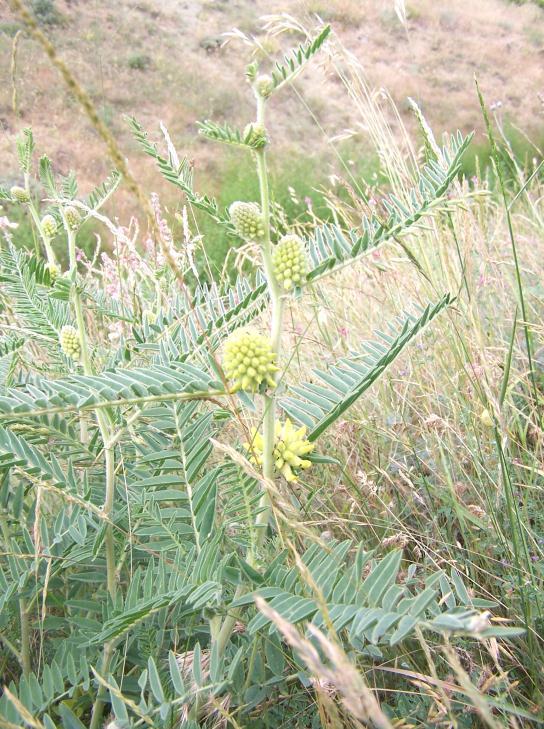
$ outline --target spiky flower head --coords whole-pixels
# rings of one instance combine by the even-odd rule
[[[305,438],[307,429],[304,425],[297,429],[287,418],[283,424],[280,420],[275,422],[275,437],[273,455],[275,468],[277,472],[282,474],[288,482],[297,482],[300,471],[308,469],[311,465],[311,461],[303,457],[313,450],[314,444]],[[257,465],[263,465],[264,459],[264,441],[262,435],[253,427],[251,443],[244,443],[244,447],[250,454],[250,460]]]
[[[73,359],[79,359],[81,352],[81,343],[79,334],[76,328],[70,325],[66,325],[62,327],[60,334],[59,341],[63,353]]]
[[[257,392],[263,385],[273,387],[277,386],[273,376],[279,369],[276,365],[276,355],[272,348],[268,338],[252,331],[246,330],[237,330],[228,338],[224,349],[223,366],[226,377],[234,383],[234,388],[252,392]]]
[[[255,91],[257,95],[263,98],[268,98],[272,93],[274,86],[272,77],[264,74],[257,77],[254,85]]]
[[[255,148],[263,148],[267,143],[267,134],[265,126],[256,122],[247,124],[244,130],[244,140]]]
[[[57,222],[53,215],[47,214],[42,218],[41,222],[41,226],[44,236],[50,239],[54,237],[57,231]]]
[[[64,209],[64,218],[68,227],[71,231],[76,231],[81,223],[81,217],[80,213],[76,207],[69,206]]]
[[[307,271],[307,259],[303,242],[297,235],[285,235],[278,243],[275,247],[272,256],[274,271],[277,280],[287,292],[295,287],[302,285],[306,277]]]
[[[27,190],[20,186],[15,185],[11,187],[10,192],[11,195],[14,200],[21,203],[28,203],[30,200],[30,196]]]
[[[231,204],[229,208],[229,215],[236,231],[241,237],[247,240],[260,240],[264,235],[264,223],[260,208],[256,203],[252,203],[237,201]]]
[[[47,263],[45,267],[48,272],[51,285],[53,285],[55,281],[58,277],[60,273],[60,269],[58,265],[54,263]]]

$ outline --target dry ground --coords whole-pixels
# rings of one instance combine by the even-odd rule
[[[311,25],[312,13],[330,21],[341,40],[363,62],[368,80],[374,88],[386,87],[406,118],[410,117],[406,97],[416,97],[437,131],[482,128],[472,77],[477,73],[489,104],[500,102],[500,116],[520,125],[531,138],[541,138],[544,125],[544,10],[531,3],[519,6],[503,0],[450,0],[446,3],[431,0],[411,0],[407,5],[407,21],[404,27],[394,10],[394,0],[252,0],[118,0],[54,0],[62,18],[61,25],[43,27],[84,86],[91,92],[102,117],[111,127],[143,183],[161,191],[161,184],[130,138],[122,114],[135,114],[146,126],[155,129],[159,120],[166,122],[178,147],[196,158],[197,176],[206,177],[218,191],[221,150],[194,139],[197,118],[227,119],[240,125],[249,121],[252,105],[242,77],[249,50],[237,39],[222,48],[215,47],[221,34],[236,27],[245,33],[261,36],[265,50],[273,55],[301,38],[269,38],[262,33],[262,14],[287,12]],[[85,188],[97,183],[108,167],[101,144],[82,113],[39,48],[27,37],[20,39],[16,77],[20,115],[13,114],[10,63],[15,19],[4,3],[0,9],[0,148],[3,183],[10,183],[16,174],[13,139],[23,125],[32,125],[42,152],[46,150],[61,173],[75,167]],[[283,94],[271,135],[279,153],[312,154],[325,149],[327,137],[351,127],[364,144],[365,130],[355,126],[357,115],[337,78],[324,66],[310,71],[299,84],[300,104]],[[120,214],[124,204],[122,195],[118,202]],[[315,128],[316,119],[324,133]]]

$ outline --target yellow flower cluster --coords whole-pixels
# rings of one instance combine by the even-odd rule
[[[223,364],[224,371],[228,379],[233,381],[236,389],[240,389],[252,392],[257,392],[263,382],[272,387],[276,386],[274,375],[279,369],[276,365],[276,356],[271,347],[269,339],[252,331],[244,330],[238,330],[231,335],[225,345]]]
[[[307,273],[307,260],[303,242],[297,235],[285,235],[274,248],[272,260],[276,278],[287,292],[297,286],[302,285]]]
[[[10,193],[13,199],[17,201],[22,203],[26,203],[30,201],[30,196],[27,190],[20,186],[11,186]]]
[[[80,213],[78,209],[72,206],[69,206],[64,209],[64,216],[66,224],[71,231],[76,231],[81,223],[81,217]]]
[[[283,475],[288,482],[297,482],[300,470],[308,469],[311,465],[311,461],[303,457],[313,450],[314,444],[305,438],[307,429],[304,425],[297,429],[287,418],[285,422],[275,421],[275,438],[273,456],[276,470]],[[244,447],[250,454],[250,460],[257,465],[262,466],[263,462],[264,441],[262,435],[253,427],[251,443],[245,443]]]
[[[50,239],[54,237],[57,231],[57,223],[55,219],[52,215],[48,214],[42,218],[41,222],[41,226],[43,233],[46,238]]]
[[[264,225],[260,207],[255,203],[236,201],[231,204],[229,208],[229,214],[234,227],[237,233],[243,238],[247,240],[254,241],[261,239],[264,235]]]
[[[78,359],[81,353],[81,344],[78,332],[72,325],[64,325],[61,330],[59,340],[61,348],[64,353],[65,354],[73,359]]]

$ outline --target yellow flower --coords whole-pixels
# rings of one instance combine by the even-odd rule
[[[234,227],[237,233],[246,240],[255,241],[264,237],[264,224],[260,208],[256,203],[252,203],[237,201],[231,204],[229,208],[229,214]]]
[[[41,227],[44,235],[48,240],[54,237],[57,231],[57,223],[55,219],[52,215],[48,214],[42,218],[41,223]]]
[[[297,482],[299,471],[308,469],[311,465],[311,461],[303,457],[313,450],[314,444],[305,438],[307,429],[304,425],[297,429],[290,420],[286,418],[285,422],[275,421],[275,437],[273,453],[274,465],[277,472],[282,474],[288,482]],[[251,432],[252,438],[250,443],[244,443],[244,447],[250,454],[250,461],[259,466],[263,466],[264,439],[254,427]]]
[[[256,393],[264,382],[271,387],[277,386],[273,375],[280,369],[276,366],[276,355],[272,348],[268,338],[248,330],[238,330],[230,336],[225,345],[223,363],[223,367],[227,378],[234,382],[235,390],[240,389]]]
[[[59,338],[59,342],[62,350],[67,356],[73,359],[78,359],[81,353],[81,343],[78,331],[72,325],[66,325],[62,327]]]
[[[297,235],[285,235],[274,248],[272,259],[276,278],[287,292],[297,286],[301,286],[306,277],[307,271],[307,260],[303,242]]]
[[[20,186],[11,186],[10,193],[13,199],[17,201],[22,203],[26,203],[30,201],[30,196],[27,190]]]

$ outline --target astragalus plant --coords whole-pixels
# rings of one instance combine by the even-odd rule
[[[137,228],[114,225],[101,209],[121,180],[116,172],[86,199],[79,198],[75,177],[57,178],[47,157],[42,157],[35,176],[33,136],[25,129],[19,144],[21,184],[1,193],[6,205],[20,206],[34,222],[34,252],[14,247],[7,223],[1,252],[0,449],[2,544],[0,641],[5,690],[0,702],[1,726],[63,727],[280,726],[336,726],[393,726],[364,677],[367,667],[397,659],[400,643],[426,646],[425,632],[447,652],[457,639],[484,641],[516,632],[490,623],[492,603],[470,595],[457,572],[405,563],[401,552],[314,533],[301,516],[306,481],[320,482],[326,469],[342,468],[335,458],[320,451],[319,439],[378,378],[403,350],[453,301],[447,292],[424,308],[413,307],[333,365],[316,369],[308,382],[290,381],[289,365],[294,353],[282,348],[286,309],[303,304],[312,291],[326,296],[327,278],[403,235],[424,218],[451,209],[447,194],[469,140],[456,135],[421,169],[416,185],[402,199],[391,196],[382,202],[386,214],[363,218],[357,227],[325,223],[303,238],[275,217],[269,194],[267,106],[328,41],[328,26],[263,75],[253,63],[246,75],[256,102],[256,116],[243,131],[209,121],[200,124],[201,134],[215,142],[233,145],[255,162],[261,199],[234,202],[227,211],[193,189],[191,163],[179,158],[166,131],[164,156],[134,119],[130,121],[137,139],[189,205],[202,211],[256,251],[261,264],[250,277],[188,288],[194,261],[172,237],[155,198],[146,255],[136,246]],[[114,238],[112,253],[88,259],[78,248],[78,231],[89,218]],[[470,684],[458,687],[463,701],[473,700]]]

